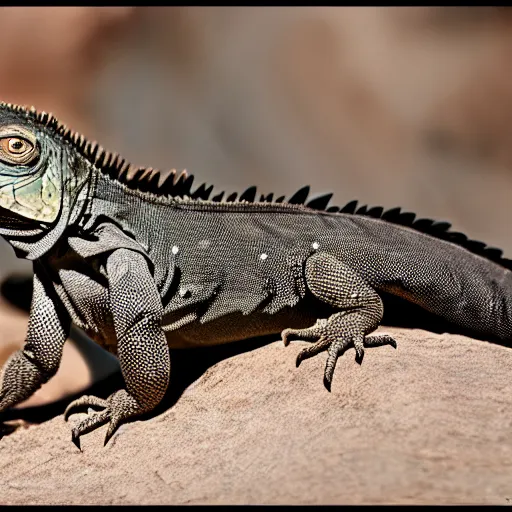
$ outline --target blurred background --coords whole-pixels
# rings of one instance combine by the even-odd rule
[[[375,206],[400,206],[426,217],[450,221],[455,229],[505,250],[505,256],[512,257],[512,237],[510,233],[512,178],[512,9],[505,7],[411,7],[389,8],[365,7],[97,7],[0,7],[0,99],[52,112],[66,124],[137,164],[160,168],[185,168],[201,180],[232,191],[256,184],[262,193],[290,194],[306,183],[317,193],[335,192],[333,203],[341,205],[353,199]],[[68,344],[60,374],[30,402],[46,401],[81,387],[93,378],[82,353]],[[26,326],[26,315],[1,303],[0,362],[23,342]],[[30,271],[30,264],[16,260],[11,249],[3,241],[0,247],[0,278],[14,271]],[[93,377],[110,372],[108,365]]]

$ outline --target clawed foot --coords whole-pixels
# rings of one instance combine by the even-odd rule
[[[80,450],[80,437],[100,427],[105,424],[109,423],[104,443],[106,445],[120,425],[127,419],[140,414],[143,412],[134,398],[125,390],[119,390],[111,395],[108,399],[103,399],[93,396],[84,396],[70,403],[67,407],[64,413],[64,419],[67,421],[70,415],[76,413],[86,411],[90,408],[101,410],[90,412],[87,417],[72,428],[72,441]]]
[[[282,331],[281,336],[283,342],[286,347],[290,343],[290,338],[308,341],[315,341],[312,345],[305,348],[297,355],[296,364],[298,368],[302,361],[327,350],[328,354],[324,375],[324,384],[327,390],[330,391],[335,367],[338,359],[347,349],[353,346],[356,352],[356,361],[361,365],[364,355],[364,348],[390,345],[396,349],[396,342],[390,335],[378,335],[366,336],[362,334],[340,335],[343,330],[334,329],[335,322],[331,322],[327,319],[319,319],[313,327],[302,329],[286,329]]]

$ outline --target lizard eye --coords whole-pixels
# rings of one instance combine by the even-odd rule
[[[8,149],[10,153],[17,154],[22,154],[26,152],[26,151],[30,149],[29,144],[25,141],[21,139],[17,138],[11,138],[9,139],[8,140]]]
[[[35,144],[28,140],[18,136],[13,136],[7,137],[0,138],[0,160],[10,164],[27,165],[38,156],[38,150]]]

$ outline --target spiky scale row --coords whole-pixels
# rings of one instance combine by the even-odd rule
[[[89,141],[60,122],[50,113],[36,111],[34,107],[29,108],[8,103],[0,103],[0,108],[8,109],[21,114],[43,127],[52,130],[64,140],[73,145],[75,149],[103,173],[131,188],[159,195],[178,197],[188,197],[195,200],[210,200],[216,202],[222,202],[226,192],[222,192],[209,199],[214,187],[202,184],[192,193],[193,176],[184,171],[179,174],[173,169],[160,184],[162,172],[148,168],[139,168],[130,176],[131,165],[116,153],[107,152],[98,143]],[[304,205],[308,208],[332,213],[355,214],[384,220],[388,222],[405,226],[464,247],[474,253],[478,254],[507,268],[512,270],[512,260],[502,258],[502,250],[488,246],[481,242],[470,240],[461,233],[449,231],[451,225],[446,222],[438,222],[428,219],[416,219],[416,214],[409,212],[402,212],[400,208],[393,208],[386,211],[381,207],[358,206],[358,201],[351,201],[342,207],[328,205],[333,194],[327,194],[313,199],[306,203],[310,190],[307,186],[300,189],[287,200],[289,204]],[[238,201],[254,202],[256,198],[256,187],[250,187],[240,195]],[[273,194],[261,195],[259,203],[285,203],[285,196],[281,196],[273,201]],[[223,201],[230,202],[237,202],[238,193],[232,193]]]
[[[340,213],[354,214],[358,204],[358,202],[357,200],[353,200],[348,203],[342,208],[341,207]]]
[[[334,194],[330,193],[313,199],[306,204],[307,207],[317,210],[325,210],[327,207],[329,202],[333,195]]]
[[[300,189],[294,194],[292,195],[288,201],[288,203],[293,204],[304,204],[309,194],[310,188],[309,186],[305,186]]]
[[[255,186],[251,186],[241,195],[239,200],[242,201],[254,202],[255,201],[256,193],[257,190]]]
[[[379,206],[380,207],[373,207],[368,210],[367,215],[374,218],[381,218],[382,215],[384,211],[384,208]]]

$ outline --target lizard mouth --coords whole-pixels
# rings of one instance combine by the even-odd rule
[[[8,230],[25,230],[36,229],[40,227],[40,223],[36,221],[29,219],[6,208],[0,207],[0,234],[3,229]]]

